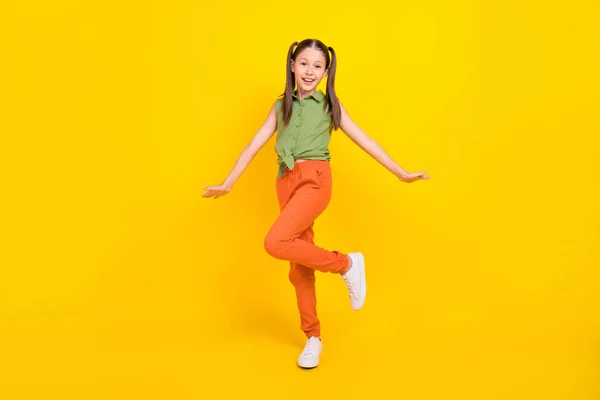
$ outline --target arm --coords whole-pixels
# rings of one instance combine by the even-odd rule
[[[254,158],[260,149],[265,145],[275,132],[277,127],[277,121],[275,105],[274,103],[265,121],[261,127],[256,133],[248,144],[243,149],[234,166],[222,184],[210,187],[204,187],[205,190],[210,190],[202,196],[209,197],[215,196],[215,198],[219,197],[230,191],[233,186]]]
[[[374,139],[367,135],[350,117],[350,116],[340,101],[341,115],[340,129],[355,143],[377,161],[401,180],[408,183],[416,179],[428,179],[429,175],[423,175],[428,171],[424,171],[417,173],[410,173],[406,171],[395,162]]]

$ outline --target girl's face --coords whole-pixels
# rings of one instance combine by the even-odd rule
[[[325,69],[326,62],[325,55],[320,50],[312,48],[306,48],[296,56],[296,60],[291,60],[291,69],[295,74],[295,79],[299,89],[299,91],[306,92],[314,91],[320,82],[327,74],[328,70]]]

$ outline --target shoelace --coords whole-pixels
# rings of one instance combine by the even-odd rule
[[[348,276],[342,276],[342,277],[348,288],[350,297],[354,295],[356,298],[356,292],[357,294],[356,288],[354,284],[350,279]]]
[[[307,343],[302,354],[302,356],[311,355],[316,355],[315,349],[313,347],[313,340],[308,339]],[[318,340],[317,338],[316,340]]]

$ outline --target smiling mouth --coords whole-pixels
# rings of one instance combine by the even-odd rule
[[[308,84],[312,84],[314,81],[314,79],[312,79],[302,78],[303,81]]]

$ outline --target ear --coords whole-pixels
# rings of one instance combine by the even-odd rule
[[[323,77],[324,78],[326,78],[328,75],[329,68],[327,69],[326,69],[324,74]]]
[[[290,60],[291,69],[292,73],[295,73],[294,68],[294,60],[292,60],[294,59]]]

